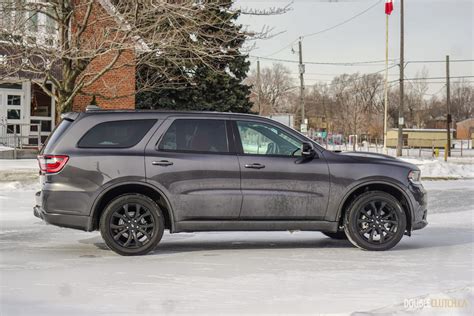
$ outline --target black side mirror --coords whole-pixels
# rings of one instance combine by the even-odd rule
[[[303,143],[302,144],[302,150],[301,152],[303,157],[309,158],[313,158],[314,157],[316,153],[314,149],[312,144],[310,143],[305,142]]]

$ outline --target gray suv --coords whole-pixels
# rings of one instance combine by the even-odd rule
[[[94,111],[65,114],[38,157],[43,190],[36,193],[37,203],[33,210],[36,216],[51,224],[89,231],[99,230],[109,248],[122,255],[141,255],[152,251],[159,242],[166,228],[172,233],[206,231],[278,231],[287,230],[320,231],[331,238],[348,239],[357,247],[368,250],[386,250],[395,246],[403,236],[426,226],[427,207],[425,190],[420,182],[420,170],[415,166],[386,155],[357,152],[334,152],[326,150],[310,139],[288,127],[266,118],[244,114],[201,112],[130,111]]]

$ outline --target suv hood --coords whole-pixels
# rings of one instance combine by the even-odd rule
[[[386,163],[398,165],[406,167],[413,170],[419,170],[419,168],[415,165],[402,160],[395,157],[383,154],[374,153],[368,152],[340,152],[336,154],[343,156],[350,157],[359,162],[376,163],[382,163],[386,162]]]

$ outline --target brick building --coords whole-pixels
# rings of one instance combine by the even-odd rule
[[[56,119],[55,106],[55,100],[48,95],[29,76],[20,74],[16,77],[0,81],[0,138],[6,139],[12,135],[20,135],[23,144],[37,145],[39,139],[43,142],[54,128]],[[77,95],[73,102],[73,111],[83,111],[95,96],[97,104],[103,108],[114,109],[126,109],[135,108],[135,63],[135,51],[126,49],[120,56],[113,69],[107,72],[90,86],[84,89],[82,94]],[[93,29],[86,28],[84,35],[94,37],[103,28],[107,28],[109,23],[117,23],[110,0],[97,0],[94,4],[90,19],[94,19],[94,15],[101,16],[101,24],[95,24]],[[47,28],[51,23],[46,15],[38,14],[34,21],[37,35],[33,38],[39,41],[51,40],[56,33],[43,36],[49,32]],[[106,54],[94,59],[88,67],[87,72],[96,73],[112,60],[113,56]],[[0,49],[0,63],[6,57]],[[109,15],[111,19],[104,19],[103,15]],[[76,13],[80,16],[81,10]],[[51,90],[55,88],[51,84]]]
[[[462,139],[464,140],[469,139],[473,139],[474,131],[474,118],[470,118],[456,123],[457,137],[457,139]]]

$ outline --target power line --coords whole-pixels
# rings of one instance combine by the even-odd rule
[[[416,60],[414,61],[407,61],[406,64],[411,63],[446,63],[446,61],[444,60]],[[474,60],[474,59],[459,59],[455,60],[450,60],[450,62],[473,62]]]
[[[304,63],[306,64],[320,65],[343,66],[375,66],[384,65],[385,60],[371,60],[369,61],[342,62],[320,62],[310,61]],[[270,61],[292,63],[300,63],[296,60],[275,58],[263,57],[253,55],[249,55],[249,58],[256,59],[266,60]],[[438,63],[440,62],[445,63],[445,60],[417,60],[413,61],[406,61],[405,64],[412,63]],[[454,59],[449,62],[474,62],[474,59]],[[395,63],[399,59],[389,59],[390,62]]]
[[[317,62],[313,61],[305,62],[305,64],[320,65],[344,66],[361,66],[359,65],[368,66],[379,66],[384,65],[385,60],[373,60],[371,61],[367,61],[345,62]],[[294,63],[298,63],[300,62],[296,60],[284,59],[274,58],[262,57],[251,55],[249,55],[250,58],[257,59],[272,61],[279,62]],[[397,59],[391,59],[392,62],[397,61]]]
[[[369,11],[373,8],[377,6],[383,0],[377,0],[376,2],[364,10],[349,18],[339,23],[316,32],[306,34],[301,36],[301,38],[310,37],[318,35],[334,29],[347,23],[353,20]],[[263,56],[266,57],[271,57],[292,46],[298,39],[296,39],[291,42],[280,49],[270,54]]]
[[[429,80],[444,80],[447,78],[445,77],[421,77],[417,78],[405,78],[404,80],[414,81]],[[474,76],[466,75],[462,76],[450,76],[450,78],[458,79],[467,78],[474,78]],[[398,81],[398,78],[397,80],[389,81],[390,83],[393,82]]]
[[[302,36],[302,38],[315,36],[325,32],[329,31],[345,24],[353,20],[369,11],[383,1],[381,0],[377,0],[377,1],[366,9],[359,13],[349,18],[344,21],[332,26],[322,30],[312,33],[307,34]]]

